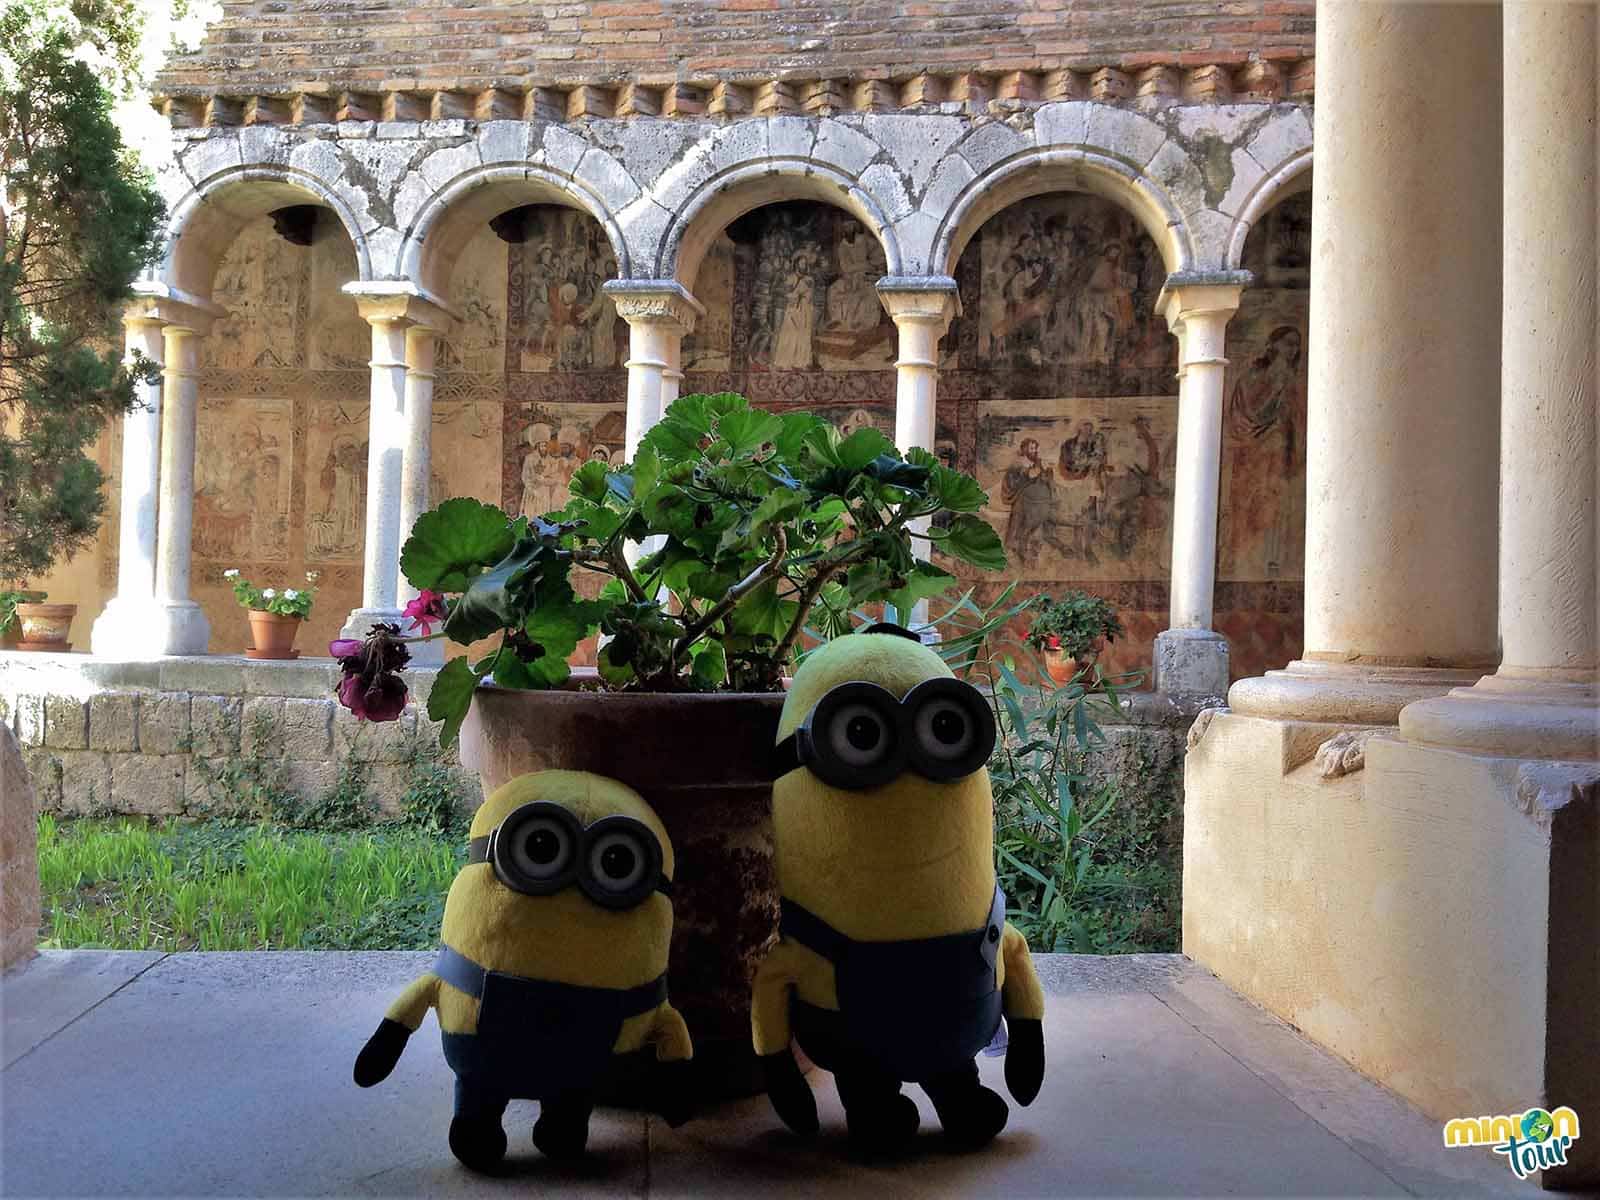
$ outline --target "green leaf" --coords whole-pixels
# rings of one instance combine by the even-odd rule
[[[960,513],[976,513],[988,502],[988,495],[975,478],[965,473],[939,465],[934,465],[927,486],[928,490],[939,502],[944,509]]]
[[[400,566],[406,578],[415,588],[453,593],[464,592],[473,578],[502,559],[511,551],[515,540],[508,515],[496,507],[471,498],[457,498],[446,501],[419,517],[403,547]]]
[[[613,606],[605,600],[591,601],[579,600],[565,575],[548,571],[540,580],[535,590],[532,611],[524,622],[523,629],[528,638],[542,648],[544,656],[536,664],[552,658],[562,665],[558,673],[553,673],[553,668],[548,665],[538,668],[540,679],[556,683],[567,677],[566,660],[575,650],[580,641],[594,632],[601,620]]]
[[[834,428],[823,419],[808,411],[792,411],[781,414],[781,429],[776,439],[777,455],[781,461],[793,463],[799,459],[802,447],[819,427]]]
[[[909,613],[918,601],[941,595],[956,581],[949,573],[931,563],[918,560],[911,574],[907,576],[905,587],[887,594],[886,600],[903,613]]]
[[[632,468],[633,485],[632,490],[632,499],[637,502],[647,495],[655,488],[660,477],[660,459],[655,450],[648,446],[644,446],[637,452]]]
[[[535,536],[521,539],[506,557],[473,580],[454,605],[444,625],[445,632],[455,641],[466,644],[500,630],[519,627],[526,618],[530,595],[546,564],[554,564],[556,552]]]
[[[967,513],[955,519],[937,542],[939,548],[983,570],[990,571],[1004,570],[1006,563],[1006,555],[998,533],[982,518]]]
[[[744,409],[729,412],[719,418],[716,425],[716,434],[728,443],[730,456],[737,457],[752,454],[765,444],[775,442],[784,427],[782,419],[775,414],[758,410]]]
[[[583,464],[572,477],[568,488],[572,495],[597,503],[602,502],[609,491],[607,465],[597,460],[592,459]]]
[[[439,735],[440,746],[448,747],[456,742],[460,727],[468,711],[479,680],[463,655],[450,660],[437,674],[428,697],[427,712],[430,719],[442,723]]]
[[[786,633],[798,610],[797,602],[779,600],[776,581],[768,580],[745,596],[731,613],[731,625],[735,632],[751,636],[767,636],[778,640]]]
[[[615,687],[622,687],[636,678],[636,674],[631,664],[613,662],[612,644],[608,644],[600,650],[597,656],[597,670],[601,677],[609,684]]]
[[[893,445],[885,435],[872,426],[863,426],[837,444],[836,453],[838,465],[851,469],[861,469],[881,456],[888,457],[895,462],[899,461]]]
[[[714,689],[725,683],[728,677],[726,652],[721,642],[714,639],[704,639],[692,648],[692,676],[699,685],[707,689]]]

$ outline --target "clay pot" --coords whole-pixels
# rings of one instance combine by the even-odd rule
[[[279,660],[297,658],[299,653],[292,648],[302,621],[301,617],[284,615],[261,610],[247,610],[254,648],[246,651],[248,657],[255,659],[268,659]]]
[[[1078,656],[1073,658],[1058,647],[1045,649],[1044,658],[1046,669],[1052,681],[1058,686],[1063,686],[1070,682],[1079,672],[1090,672],[1097,659],[1102,642],[1098,641]]]
[[[69,635],[71,625],[77,611],[77,604],[21,603],[16,606],[17,622],[20,632],[19,650],[54,652],[62,652],[70,649]]]
[[[692,1031],[697,1089],[706,1100],[752,1095],[764,1086],[751,1041],[749,984],[776,927],[778,910],[768,765],[783,701],[782,694],[638,694],[598,692],[594,671],[579,671],[566,689],[532,692],[480,686],[461,733],[461,761],[479,774],[486,795],[518,775],[545,769],[586,770],[616,779],[641,793],[662,819],[675,850],[674,921],[668,994]],[[617,1103],[637,1102],[646,1095],[645,1063],[623,1061],[606,1091]]]

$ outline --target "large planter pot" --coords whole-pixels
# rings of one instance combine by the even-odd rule
[[[303,619],[262,610],[247,610],[254,648],[246,650],[246,656],[255,659],[282,660],[298,657],[298,652],[292,648]]]
[[[70,628],[77,611],[77,604],[23,603],[16,606],[17,624],[20,628],[20,639],[16,648],[20,650],[58,652],[70,650]]]
[[[753,1094],[763,1087],[751,1040],[749,984],[776,927],[778,912],[768,764],[783,700],[782,694],[635,694],[598,692],[591,672],[579,672],[566,690],[516,691],[487,686],[478,690],[461,734],[461,761],[479,774],[486,795],[514,777],[543,769],[585,770],[616,779],[642,794],[663,820],[677,857],[672,899],[675,913],[669,982],[670,1000],[683,1014],[693,1037],[697,1088],[707,1100]],[[642,1062],[623,1062],[607,1093],[622,1103],[643,1098]]]

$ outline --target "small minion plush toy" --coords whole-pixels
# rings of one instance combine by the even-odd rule
[[[434,967],[402,992],[356,1060],[353,1079],[366,1088],[388,1077],[428,1008],[437,1010],[446,1060],[456,1075],[455,1110],[448,1137],[453,1154],[470,1169],[493,1171],[508,1145],[500,1122],[510,1099],[537,1099],[542,1103],[532,1140],[549,1157],[575,1157],[585,1149],[595,1087],[614,1055],[654,1046],[658,1064],[658,1105],[670,1123],[679,1124],[688,1116],[683,1074],[693,1049],[684,1020],[667,1000],[666,972],[673,917],[670,895],[675,856],[662,822],[637,793],[615,781],[582,772],[547,771],[516,778],[494,792],[478,810],[471,825],[468,860],[451,885],[443,915],[442,942]]]
[[[756,972],[753,998],[753,1034],[775,1110],[792,1131],[810,1135],[818,1129],[815,1100],[790,1051],[791,1036],[814,1062],[833,1073],[854,1147],[870,1155],[903,1150],[918,1128],[918,1110],[901,1083],[917,1082],[931,1098],[948,1139],[969,1150],[987,1144],[1007,1123],[1007,1103],[980,1082],[975,1056],[995,1040],[1004,1015],[1010,1033],[1004,1072],[1008,1091],[1023,1106],[1035,1099],[1044,1075],[1043,996],[1024,938],[1007,922],[994,870],[992,793],[985,766],[997,736],[990,708],[975,687],[956,679],[936,654],[898,626],[880,625],[830,641],[798,669],[782,710],[774,770],[776,864],[781,896],[780,938]]]

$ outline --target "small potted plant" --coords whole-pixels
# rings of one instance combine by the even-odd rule
[[[47,603],[46,592],[33,590],[12,590],[0,593],[0,645],[27,651],[62,652],[70,650],[70,628],[77,611],[77,605],[70,603]]]
[[[1042,654],[1051,679],[1060,686],[1093,667],[1105,643],[1113,641],[1123,630],[1112,606],[1104,599],[1079,590],[1068,590],[1058,600],[1044,594],[1038,598],[1025,641]]]
[[[21,622],[17,612],[19,605],[44,599],[44,593],[16,590],[0,590],[0,648],[15,649],[22,639]]]
[[[306,572],[307,587],[301,588],[259,588],[243,577],[238,569],[229,569],[222,574],[230,581],[236,601],[247,610],[253,645],[245,651],[247,657],[254,659],[283,660],[297,658],[299,653],[293,646],[301,624],[311,612],[318,572]]]
[[[759,411],[737,394],[682,396],[642,438],[633,462],[618,467],[591,460],[575,473],[566,507],[539,517],[515,517],[471,498],[450,499],[417,520],[401,553],[403,574],[421,593],[409,616],[463,645],[497,639],[482,658],[455,657],[434,678],[426,707],[448,745],[460,735],[463,762],[478,771],[486,792],[518,775],[544,768],[592,769],[640,790],[663,818],[678,854],[671,995],[691,1026],[703,1088],[723,1094],[754,1090],[761,1084],[749,1037],[749,981],[775,926],[778,906],[772,859],[770,762],[786,673],[808,629],[839,632],[863,604],[886,603],[901,612],[948,589],[954,577],[927,560],[927,546],[988,571],[1005,567],[998,533],[979,514],[988,497],[974,479],[916,448],[904,455],[870,426],[846,436],[812,413]],[[406,635],[390,624],[329,647],[345,669],[338,696],[359,716],[397,718],[405,704]],[[581,640],[599,631],[607,637],[595,670],[574,673],[567,662]],[[595,599],[582,598],[572,584],[588,574],[605,580]]]

